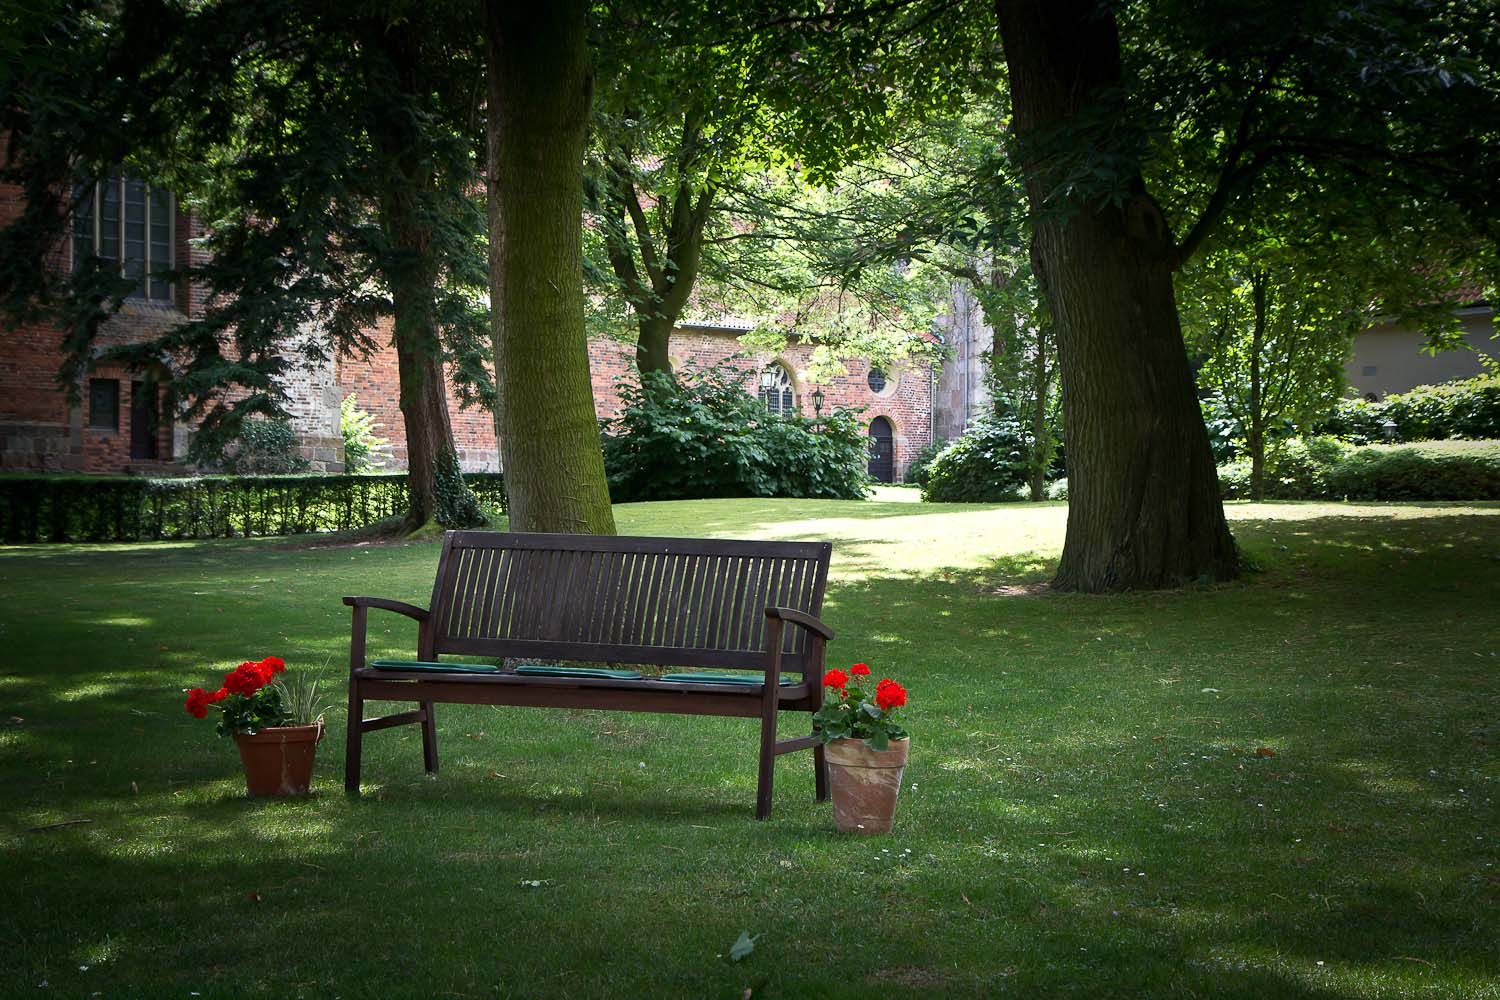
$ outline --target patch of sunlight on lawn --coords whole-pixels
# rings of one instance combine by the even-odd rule
[[[109,678],[104,680],[97,680],[50,692],[49,696],[61,702],[78,702],[115,696],[126,683],[124,679]]]
[[[1435,516],[1500,516],[1500,502],[1414,502],[1406,503],[1308,502],[1265,503],[1233,501],[1225,503],[1225,514],[1229,521],[1273,518],[1277,521],[1295,521],[1334,517],[1343,518],[1407,520],[1429,518]]]

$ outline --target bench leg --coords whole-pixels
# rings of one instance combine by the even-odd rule
[[[820,802],[826,802],[829,798],[829,776],[825,748],[822,743],[818,743],[813,749],[813,754],[815,773],[815,801]]]
[[[363,699],[359,697],[357,683],[352,676],[349,683],[346,746],[345,784],[346,791],[357,795],[360,790],[360,773],[363,729],[362,724]]]
[[[776,714],[773,706],[768,718],[762,718],[759,764],[756,815],[756,819],[767,819],[770,815],[772,807],[774,768],[776,756]]]
[[[424,762],[426,772],[435,774],[438,770],[437,738],[435,723],[434,702],[421,702],[420,705],[425,715],[421,724]]]

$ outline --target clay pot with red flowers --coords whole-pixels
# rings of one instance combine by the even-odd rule
[[[872,673],[866,664],[854,664],[848,672],[834,668],[824,675],[825,703],[812,718],[825,750],[837,830],[870,836],[891,831],[910,741],[900,716],[907,699],[906,689],[889,678],[881,679],[869,695],[861,686]]]
[[[284,661],[274,656],[258,661],[246,661],[224,676],[224,685],[212,694],[199,687],[189,690],[184,708],[197,719],[206,717],[209,706],[217,706],[223,715],[216,728],[220,736],[233,736],[238,747],[250,796],[299,796],[308,794],[316,749],[325,729],[320,712],[316,712],[317,682],[295,688],[276,678],[285,671]]]

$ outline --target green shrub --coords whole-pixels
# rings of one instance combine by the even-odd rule
[[[1328,474],[1328,494],[1334,497],[1355,500],[1500,500],[1500,444],[1486,448],[1458,450],[1411,447],[1372,446],[1358,449],[1332,467]]]
[[[1331,415],[1318,426],[1319,431],[1356,444],[1380,443],[1385,441],[1383,424],[1389,419],[1396,424],[1395,438],[1401,442],[1450,439],[1500,439],[1500,376],[1482,376],[1470,379],[1414,388],[1405,394],[1392,394],[1379,404],[1358,399],[1342,400]]]
[[[639,385],[621,382],[622,416],[606,423],[602,447],[613,502],[734,497],[768,497],[862,499],[868,491],[868,438],[854,412],[840,409],[820,420],[776,416],[725,373],[705,371],[674,382],[662,373],[647,373]]]
[[[923,489],[922,500],[932,502],[999,502],[1017,499],[1017,490],[1027,482],[1027,469],[1025,440],[1018,421],[1009,417],[987,417],[974,423],[959,439],[950,443],[931,463],[929,478]]]
[[[307,469],[309,463],[300,453],[298,437],[290,421],[284,418],[252,419],[244,421],[234,442],[227,451],[223,463],[224,471],[239,475],[269,475],[301,472]]]
[[[1435,442],[1419,445],[1350,447],[1327,437],[1289,443],[1268,465],[1264,493],[1266,499],[1293,500],[1336,499],[1392,501],[1405,500],[1500,500],[1500,442]],[[1250,462],[1240,460],[1219,467],[1221,494],[1225,499],[1250,499]]]
[[[213,476],[174,478],[0,475],[0,536],[6,543],[123,541],[280,535],[357,529],[404,513],[408,504],[405,472],[380,475]],[[505,510],[503,477],[498,473],[475,473],[465,477],[469,486],[486,504]]]
[[[356,395],[352,392],[340,402],[340,430],[343,441],[345,472],[359,473],[383,466],[374,459],[389,442],[374,433],[378,425],[373,415],[358,408]]]
[[[1199,399],[1201,412],[1216,465],[1232,461],[1237,455],[1237,441],[1240,435],[1239,425],[1232,415],[1221,397],[1217,393]]]
[[[944,439],[937,439],[923,446],[917,453],[907,470],[905,478],[906,483],[926,487],[930,475],[931,464],[938,454],[946,448],[949,442]]]

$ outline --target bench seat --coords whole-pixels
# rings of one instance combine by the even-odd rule
[[[440,669],[402,670],[372,667],[353,672],[364,681],[417,682],[426,685],[443,682],[487,686],[575,688],[580,687],[613,690],[634,690],[665,693],[673,692],[706,694],[758,699],[763,682],[760,678],[742,680],[687,682],[650,677],[620,678],[556,675],[528,675],[496,668],[482,672]],[[806,695],[808,684],[784,678],[781,682],[779,702],[787,702]]]

